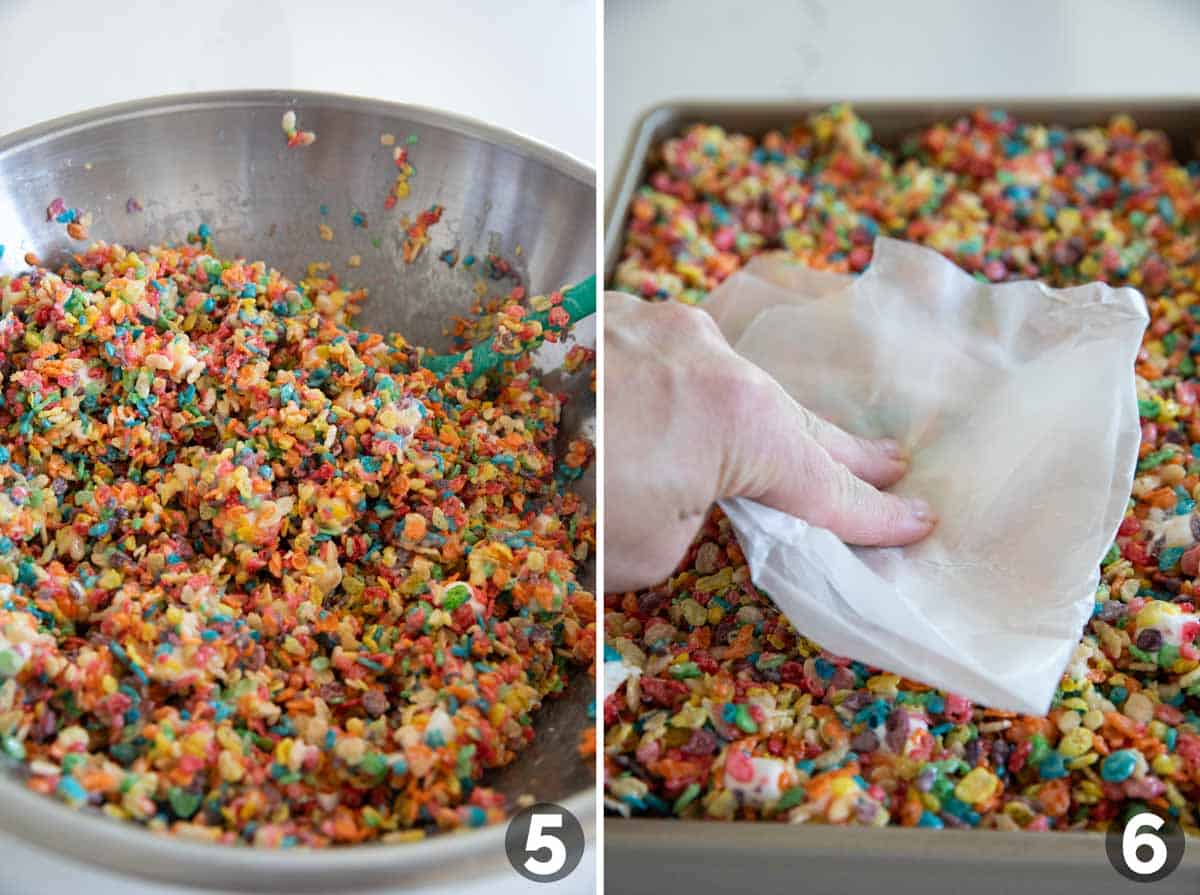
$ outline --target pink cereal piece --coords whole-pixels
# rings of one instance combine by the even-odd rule
[[[1123,784],[1126,797],[1133,799],[1151,799],[1156,798],[1165,792],[1165,784],[1159,778],[1147,775],[1141,778],[1131,778]]]
[[[652,763],[658,759],[661,751],[660,741],[652,740],[642,744],[636,749],[636,754],[638,761],[645,765]]]
[[[1184,719],[1184,714],[1176,707],[1163,703],[1158,703],[1155,708],[1155,717],[1165,723],[1173,726],[1182,723]]]
[[[945,716],[959,723],[962,723],[969,719],[972,709],[972,705],[971,701],[957,694],[946,694],[944,712]]]
[[[744,783],[750,783],[754,778],[754,767],[749,752],[744,749],[733,749],[726,758],[726,771],[734,780]]]
[[[990,280],[994,282],[999,281],[1005,278],[1007,274],[1007,269],[1003,262],[998,260],[993,260],[986,263],[983,270],[984,275]]]

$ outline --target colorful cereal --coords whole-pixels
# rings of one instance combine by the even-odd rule
[[[38,267],[0,282],[0,752],[25,766],[32,790],[188,838],[282,847],[413,840],[432,830],[489,823],[507,816],[504,799],[484,784],[486,771],[509,763],[532,742],[538,708],[594,657],[594,601],[575,579],[595,540],[590,511],[563,484],[560,468],[591,453],[572,445],[562,459],[554,451],[562,399],[532,379],[526,357],[475,383],[433,376],[403,338],[358,331],[349,324],[366,293],[344,288],[323,264],[295,285],[260,262],[218,257],[203,226],[183,245],[138,252],[96,243],[55,273]]]
[[[390,189],[384,203],[384,207],[389,210],[395,207],[398,201],[407,197],[410,192],[409,180],[415,173],[415,169],[408,160],[408,147],[394,147],[393,152],[393,162],[398,171],[396,179]]]
[[[797,632],[754,585],[728,521],[714,510],[674,576],[646,592],[606,595],[606,643],[628,675],[605,702],[606,803],[612,812],[947,828],[1102,829],[1139,805],[1170,813],[1194,833],[1200,791],[1200,620],[1196,594],[1200,562],[1200,392],[1195,359],[1200,352],[1200,242],[1200,166],[1176,162],[1167,138],[1119,116],[1104,126],[1076,130],[1019,122],[1002,111],[983,111],[912,134],[894,153],[875,145],[867,124],[841,105],[792,128],[757,139],[701,124],[664,144],[634,201],[615,283],[648,299],[696,302],[756,253],[783,249],[813,267],[855,272],[868,266],[875,235],[903,238],[935,248],[982,280],[1040,278],[1058,287],[1095,280],[1140,288],[1153,316],[1135,370],[1142,420],[1140,463],[1127,515],[1103,566],[1094,612],[1045,718],[1023,717],[989,709],[826,652]]]
[[[420,255],[429,241],[429,229],[440,221],[444,210],[442,206],[436,204],[419,213],[415,221],[401,220],[401,226],[405,233],[402,245],[402,256],[405,262],[409,264],[413,263]]]
[[[77,240],[85,240],[88,235],[88,228],[91,222],[91,215],[83,212],[77,208],[68,208],[60,196],[51,201],[46,210],[46,221],[63,224],[70,239]]]
[[[315,132],[297,130],[297,116],[295,110],[288,110],[283,115],[281,121],[281,127],[287,139],[287,148],[312,145],[316,139]]]

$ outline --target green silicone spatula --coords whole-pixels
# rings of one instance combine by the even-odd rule
[[[548,322],[549,310],[529,314],[529,319],[536,320],[542,324],[544,331],[561,332],[580,320],[596,312],[597,302],[597,278],[593,275],[564,290],[561,306],[567,313],[569,320],[565,327],[551,326]],[[474,378],[494,370],[511,357],[497,353],[494,349],[494,335],[472,347],[472,368],[470,376]],[[422,359],[422,366],[441,376],[447,375],[455,366],[463,360],[467,352],[427,356]]]

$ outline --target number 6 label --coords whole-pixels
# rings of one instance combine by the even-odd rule
[[[1112,866],[1124,877],[1135,882],[1156,882],[1170,875],[1178,866],[1182,859],[1185,846],[1185,836],[1175,822],[1144,810],[1129,818],[1124,825],[1115,822],[1107,833],[1105,842],[1107,855]]]
[[[553,882],[566,878],[578,865],[584,852],[584,835],[580,822],[568,811],[555,803],[539,803],[523,810],[510,821],[505,838],[505,846],[508,859],[514,870],[527,879],[537,882]]]

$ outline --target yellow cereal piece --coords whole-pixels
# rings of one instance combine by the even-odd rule
[[[1168,617],[1180,615],[1181,611],[1179,607],[1169,602],[1158,600],[1150,600],[1138,613],[1136,617],[1136,625],[1138,629],[1153,627],[1163,621]]]
[[[1179,773],[1182,767],[1182,758],[1177,755],[1163,753],[1155,757],[1151,762],[1151,770],[1157,775],[1164,777],[1172,777]]]
[[[1061,738],[1058,748],[1061,754],[1069,758],[1074,758],[1085,754],[1093,748],[1093,732],[1085,727],[1077,727]]]
[[[990,798],[997,792],[1001,785],[998,777],[986,768],[976,767],[967,773],[957,784],[954,791],[956,797],[960,800],[969,804],[977,804]]]
[[[1074,208],[1069,207],[1059,210],[1056,216],[1056,227],[1064,236],[1069,236],[1079,229],[1082,224],[1082,216],[1078,210]]]
[[[885,673],[873,676],[867,680],[866,685],[871,692],[879,694],[895,694],[901,678],[897,675]]]
[[[218,769],[221,775],[222,779],[228,782],[237,782],[243,778],[244,774],[244,769],[241,764],[239,759],[231,750],[226,749],[221,752],[218,759]]]
[[[1015,822],[1022,827],[1032,821],[1036,815],[1034,809],[1024,802],[1020,801],[1011,801],[1004,805],[1003,812]]]
[[[835,798],[843,797],[855,794],[861,790],[859,784],[850,776],[838,776],[831,781],[830,786],[830,791]]]

